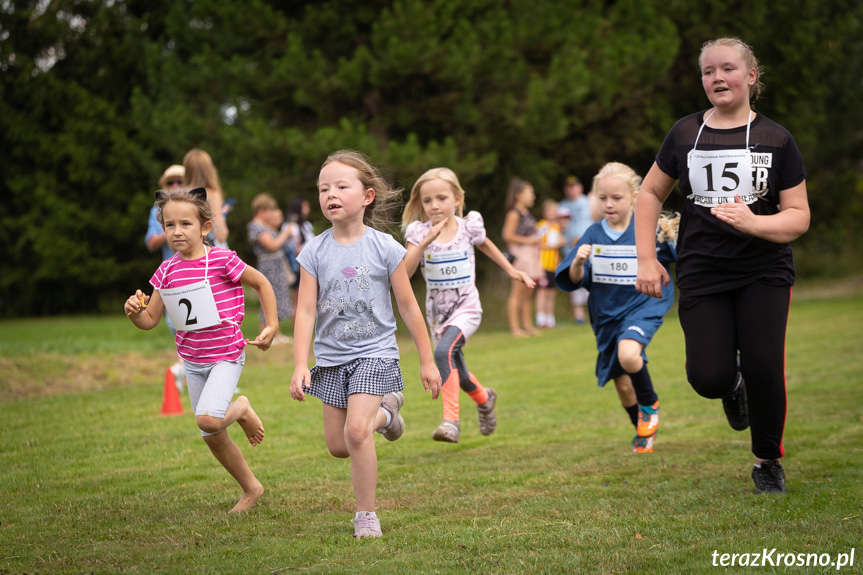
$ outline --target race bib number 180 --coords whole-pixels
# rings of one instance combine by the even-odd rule
[[[592,273],[592,282],[622,285],[635,285],[637,272],[637,259],[635,245],[592,245],[590,258]]]

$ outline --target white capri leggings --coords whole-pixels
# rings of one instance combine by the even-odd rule
[[[184,361],[188,391],[193,412],[196,417],[204,415],[219,418],[224,418],[236,390],[245,360],[244,352],[236,362],[223,361],[207,364],[200,364]],[[203,436],[214,435],[201,430]]]

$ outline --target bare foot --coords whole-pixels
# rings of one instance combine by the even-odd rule
[[[511,335],[515,337],[527,337],[528,333],[523,330],[519,329],[512,329],[511,331]]]
[[[256,482],[256,487],[250,492],[244,492],[243,494],[235,506],[228,512],[229,514],[248,510],[255,506],[257,500],[260,498],[264,491],[263,487],[260,482]]]
[[[541,330],[538,329],[534,327],[531,327],[526,329],[527,336],[528,335],[533,336],[537,336],[542,334]]]
[[[241,402],[246,404],[243,416],[237,419],[237,422],[244,431],[251,445],[255,446],[261,443],[264,439],[265,431],[261,420],[251,406],[246,396],[239,396],[235,402]]]

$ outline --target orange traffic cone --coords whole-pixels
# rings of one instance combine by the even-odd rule
[[[181,415],[183,411],[175,378],[173,373],[169,367],[166,372],[163,396],[163,401],[161,413],[162,416],[173,415]]]

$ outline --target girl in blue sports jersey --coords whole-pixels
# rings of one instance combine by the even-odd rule
[[[659,421],[659,401],[649,374],[644,350],[660,326],[674,299],[674,288],[671,282],[663,287],[661,299],[652,298],[636,291],[635,286],[637,269],[633,209],[642,179],[631,168],[621,163],[612,162],[605,165],[594,178],[591,193],[595,194],[603,211],[603,219],[589,227],[554,273],[557,286],[568,292],[584,287],[591,293],[588,303],[592,328],[596,336],[598,352],[596,374],[600,388],[613,379],[620,400],[636,430],[632,445],[635,452],[652,452]],[[659,223],[656,246],[658,260],[666,267],[676,259],[675,241],[677,216],[664,216]]]

